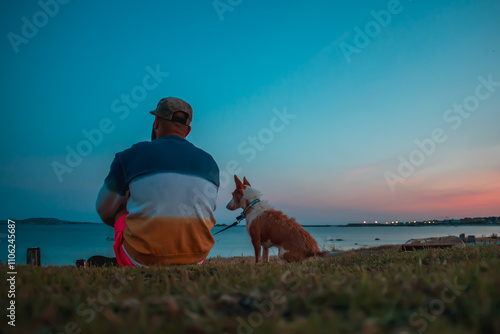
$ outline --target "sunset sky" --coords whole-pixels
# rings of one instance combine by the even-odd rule
[[[213,155],[221,171],[221,185],[216,216],[219,223],[230,223],[238,213],[224,209],[234,188],[233,171],[248,178],[272,205],[297,218],[301,224],[340,223],[370,221],[436,219],[500,215],[500,2],[495,0],[451,1],[273,1],[112,1],[108,2],[44,0],[0,3],[1,52],[1,89],[4,120],[0,122],[2,153],[0,158],[2,203],[0,218],[54,217],[65,220],[98,222],[95,200],[115,153],[150,138],[153,117],[149,113],[162,97],[173,96],[187,100],[194,109],[193,131],[186,139]]]

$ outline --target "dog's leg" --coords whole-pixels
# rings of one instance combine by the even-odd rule
[[[265,247],[263,247],[263,253],[262,255],[263,259],[263,263],[269,263],[269,248]]]
[[[278,256],[281,260],[285,260],[284,259],[285,250],[282,247],[278,247]]]
[[[261,247],[260,240],[256,238],[252,238],[252,242],[255,252],[255,263],[259,263],[261,252]]]

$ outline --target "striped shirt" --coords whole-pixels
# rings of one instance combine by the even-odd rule
[[[129,256],[139,263],[146,265],[161,264],[179,264],[196,263],[206,258],[214,243],[211,231],[216,221],[214,214],[219,184],[219,168],[212,157],[183,138],[171,135],[159,138],[150,142],[141,142],[122,152],[116,154],[97,201],[97,209],[103,221],[111,225],[114,223],[114,215],[121,209],[126,208],[129,214],[126,218],[126,227],[123,234],[124,239],[123,246]]]

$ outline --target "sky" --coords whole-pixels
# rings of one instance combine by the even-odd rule
[[[194,109],[192,131],[187,139],[213,156],[222,172],[216,215],[218,223],[231,223],[238,214],[224,208],[234,188],[233,174],[246,177],[271,205],[298,219],[301,224],[316,224],[437,219],[500,215],[500,2],[495,0],[441,1],[408,0],[320,1],[209,0],[189,1],[93,1],[43,0],[39,1],[0,2],[1,93],[4,119],[0,124],[2,148],[0,159],[1,219],[22,219],[32,217],[53,217],[65,220],[99,222],[94,203],[115,153],[150,138],[153,117],[149,113],[163,97],[174,96],[186,100]]]

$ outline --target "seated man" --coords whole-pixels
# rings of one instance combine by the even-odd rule
[[[215,242],[210,231],[216,222],[214,214],[219,183],[219,168],[211,155],[196,147],[184,138],[190,133],[193,110],[190,105],[181,99],[170,97],[160,100],[155,111],[150,111],[155,117],[151,142],[141,142],[122,152],[117,153],[97,199],[96,208],[103,222],[115,228],[115,241],[114,248],[117,262],[122,266],[133,265],[161,265],[202,263]]]

